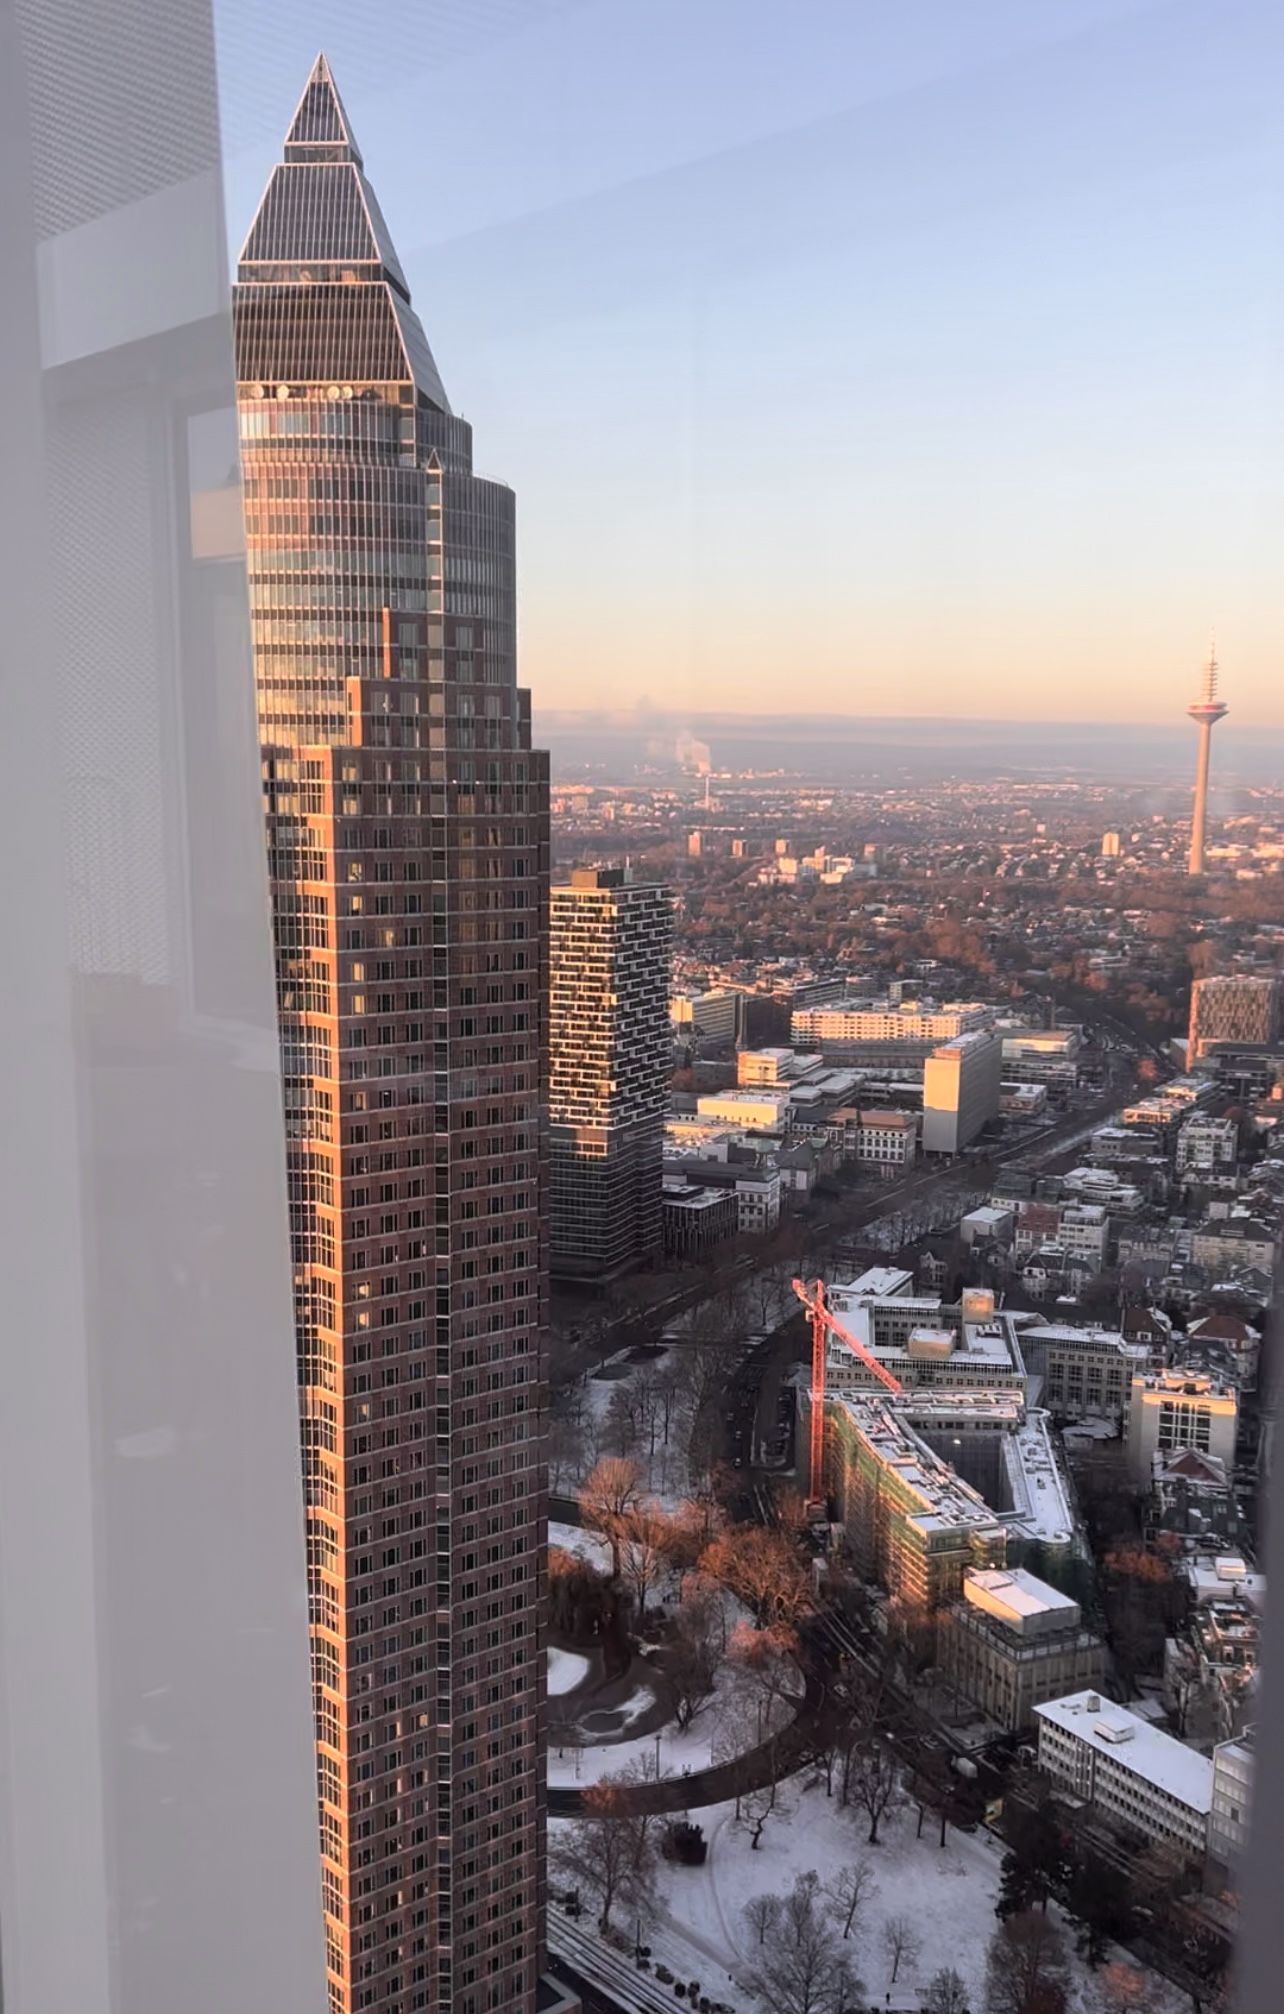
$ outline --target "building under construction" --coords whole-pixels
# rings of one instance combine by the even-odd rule
[[[848,1286],[794,1283],[813,1324],[813,1357],[808,1399],[811,1494],[818,1511],[844,1528],[846,1542],[862,1573],[879,1582],[907,1614],[926,1621],[959,1596],[967,1569],[1002,1566],[1034,1553],[1043,1560],[1067,1556],[1077,1547],[1074,1522],[1043,1412],[1028,1408],[1026,1373],[1014,1320],[995,1308],[992,1294],[973,1290],[956,1307],[909,1294],[910,1275],[882,1267]]]

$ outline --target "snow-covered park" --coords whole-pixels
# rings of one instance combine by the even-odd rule
[[[985,2009],[986,1952],[995,1930],[1002,1847],[989,1833],[949,1830],[944,1848],[931,1821],[916,1838],[917,1812],[908,1806],[882,1821],[879,1846],[868,1847],[862,1813],[843,1809],[805,1774],[784,1784],[755,1851],[750,1822],[738,1822],[731,1802],[690,1813],[709,1841],[707,1860],[696,1868],[660,1861],[655,1909],[643,1932],[655,1966],[665,1965],[678,1979],[700,1978],[703,1992],[746,2014],[761,2014],[755,1989],[757,1932],[745,1909],[758,1897],[787,1892],[797,1875],[813,1871],[827,1887],[844,1868],[867,1861],[871,1882],[855,1914],[846,1948],[865,1990],[861,2006],[908,2005],[935,1975],[950,1967],[959,1974],[975,2014]],[[1074,1955],[1070,1961],[1068,2014],[1103,2014],[1098,1975]],[[1185,1997],[1148,1973],[1147,2014],[1189,2014]],[[905,1918],[911,1933],[892,1983],[893,1955],[888,1925]],[[555,1855],[558,1835],[576,1820],[551,1819],[549,1844]],[[586,1909],[578,1933],[596,1937],[592,1909]],[[561,1911],[553,1908],[554,1943]]]

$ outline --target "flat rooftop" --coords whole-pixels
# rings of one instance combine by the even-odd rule
[[[1075,1600],[1020,1567],[1003,1569],[970,1569],[965,1572],[963,1590],[965,1598],[989,1614],[1019,1622],[1045,1617],[1068,1620],[1079,1615],[1079,1607]]]
[[[1002,1522],[979,1494],[920,1439],[896,1404],[861,1392],[843,1392],[833,1395],[833,1402],[845,1409],[867,1444],[919,1501],[921,1507],[911,1521],[926,1532],[1002,1529]]]
[[[900,1297],[913,1282],[913,1272],[895,1267],[872,1267],[853,1282],[833,1287],[831,1296],[855,1297],[884,1298]],[[939,1302],[933,1301],[931,1306],[938,1306]],[[839,1303],[835,1300],[833,1304],[837,1307]]]
[[[1195,1812],[1206,1816],[1212,1804],[1212,1761],[1096,1692],[1085,1691],[1034,1706],[1035,1715],[1087,1742],[1093,1750],[1175,1798]]]

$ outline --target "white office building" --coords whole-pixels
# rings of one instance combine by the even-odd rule
[[[1237,1436],[1238,1403],[1235,1391],[1201,1372],[1177,1369],[1134,1375],[1127,1424],[1127,1445],[1130,1471],[1139,1484],[1148,1485],[1152,1476],[1154,1455],[1169,1455],[1189,1446],[1224,1463],[1227,1474],[1233,1471]]]
[[[940,1044],[927,1058],[924,1070],[922,1144],[925,1153],[956,1154],[966,1147],[999,1112],[1003,1069],[1003,1046],[999,1037],[990,1031],[974,1030]]]
[[[1202,1864],[1208,1840],[1214,1763],[1173,1737],[1091,1690],[1035,1705],[1039,1766],[1051,1779],[1091,1805],[1113,1829],[1152,1844],[1163,1844]]]

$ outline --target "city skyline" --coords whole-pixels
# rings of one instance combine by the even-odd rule
[[[823,5],[765,61],[762,17],[713,3],[643,21],[629,10],[517,3],[461,26],[432,13],[408,40],[404,80],[390,86],[365,26],[296,9],[250,36],[242,0],[223,0],[219,17],[233,220],[243,218],[262,170],[262,102],[276,64],[310,62],[319,33],[355,68],[350,100],[380,137],[379,182],[413,285],[432,273],[438,351],[469,366],[473,412],[525,496],[521,566],[524,658],[540,706],[652,703],[787,712],[802,682],[811,711],[1153,721],[1179,717],[1214,625],[1239,724],[1284,722],[1277,672],[1284,632],[1270,580],[1279,531],[1278,278],[1263,257],[1284,176],[1264,79],[1278,66],[1280,28],[1260,3],[1225,9],[1070,0],[1038,11],[979,5],[962,40],[947,8],[923,4],[878,24],[870,12]],[[470,105],[481,93],[495,111],[484,165],[468,170]]]

